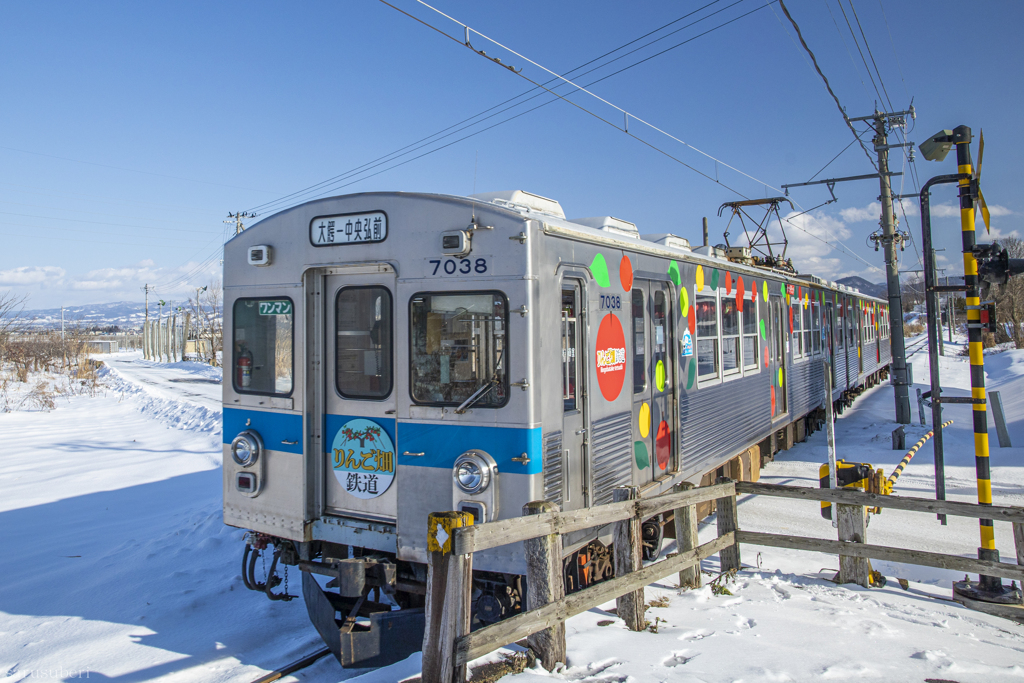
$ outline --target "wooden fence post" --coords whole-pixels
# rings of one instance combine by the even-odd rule
[[[524,541],[527,566],[527,610],[533,610],[565,597],[561,535],[557,532]],[[539,631],[528,637],[528,644],[546,669],[552,671],[559,662],[566,663],[566,646],[565,625],[563,620],[554,626]],[[535,501],[526,504],[523,509],[523,515],[532,515],[550,512],[560,512],[557,504],[545,501]]]
[[[1013,523],[1012,527],[1015,543],[1017,565],[1024,565],[1024,524],[1020,523]]]
[[[637,515],[616,523],[614,529],[614,562],[615,576],[620,577],[642,568],[641,521]],[[645,606],[644,589],[641,587],[616,599],[616,614],[624,620],[628,628],[633,631],[642,631],[646,626],[644,615]],[[638,499],[639,495],[639,488],[622,486],[613,490],[614,502]]]
[[[864,506],[857,505],[838,504],[834,506],[837,510],[838,528],[838,537],[840,541],[860,543],[866,543],[866,514]],[[839,583],[855,583],[867,588],[869,584],[869,559],[839,555],[840,564]]]
[[[677,552],[682,553],[692,550],[699,545],[698,536],[698,522],[695,504],[678,508],[673,511],[675,533],[677,544]],[[702,577],[700,569],[700,562],[679,571],[679,581],[680,587],[693,588],[700,588],[702,584]],[[694,488],[693,484],[689,482],[681,482],[674,487],[677,492],[682,492]]]
[[[455,529],[472,525],[472,515],[464,512],[437,512],[428,516],[428,567],[425,615],[426,624],[424,633],[421,680],[425,683],[463,683],[466,678],[466,665],[455,667],[455,639],[470,633],[470,610],[472,591],[472,555],[452,555],[452,536]]]
[[[738,519],[736,503],[736,494],[717,499],[717,523],[719,536],[738,530]],[[733,545],[723,549],[719,554],[721,571],[739,570],[741,566],[740,549],[738,542]],[[715,483],[719,484],[732,481],[725,477],[719,477]]]

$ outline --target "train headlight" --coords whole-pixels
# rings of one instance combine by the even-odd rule
[[[253,430],[246,430],[237,435],[232,442],[230,448],[232,456],[235,462],[242,467],[250,467],[257,462],[262,452],[263,448],[262,440],[258,433]]]
[[[453,471],[453,477],[456,484],[461,490],[470,495],[477,494],[487,489],[493,476],[493,465],[480,454],[474,451],[467,451],[456,459]]]

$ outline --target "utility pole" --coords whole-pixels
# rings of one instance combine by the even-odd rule
[[[237,235],[244,231],[245,227],[242,219],[258,217],[256,214],[247,212],[237,212],[233,214],[229,212],[228,217],[229,220],[222,221],[226,224],[235,224],[236,234]]]
[[[150,291],[150,287],[147,282],[143,287],[145,294],[145,313],[143,333],[143,346],[144,358],[148,360],[149,358],[149,347],[147,341],[150,337],[149,322],[148,297]]]
[[[876,111],[873,117],[875,131],[874,146],[877,153],[880,187],[880,199],[882,210],[880,224],[882,231],[880,240],[883,244],[891,325],[890,336],[896,421],[901,424],[910,424],[912,420],[906,359],[900,282],[896,250],[897,241],[902,244],[903,236],[896,233],[888,161],[888,146],[887,127],[890,123],[890,114]]]

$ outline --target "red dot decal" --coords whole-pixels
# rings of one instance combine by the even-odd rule
[[[659,468],[663,470],[667,469],[670,457],[671,449],[671,436],[667,422],[661,421],[658,427],[656,442],[656,457]]]
[[[619,395],[623,386],[626,372],[626,349],[624,333],[621,324],[615,315],[607,314],[600,324],[597,335],[596,346],[596,364],[599,386],[603,397],[608,401],[614,401]]]
[[[767,345],[766,347],[765,345],[763,355],[765,369],[769,367],[769,351]]]
[[[790,332],[792,335],[794,327],[793,320],[793,308],[791,305],[789,308],[789,322]]]
[[[620,281],[624,291],[628,292],[631,290],[633,282],[633,270],[631,262],[628,256],[624,255],[621,260],[619,269]]]
[[[775,389],[774,384],[771,388],[771,413],[773,417],[776,412],[776,400]]]
[[[727,295],[731,294],[732,288],[732,282],[731,273],[727,272],[725,274],[725,287]]]
[[[696,309],[695,306],[688,317],[688,326],[692,338],[695,334],[695,327]]]
[[[745,290],[743,281],[742,276],[738,276],[736,286],[736,302],[737,308],[741,313],[743,310],[743,302]]]

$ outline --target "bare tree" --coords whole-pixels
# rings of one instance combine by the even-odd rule
[[[1011,330],[1010,338],[1014,341],[1016,348],[1024,348],[1024,331],[1022,327],[1024,323],[1024,276],[1018,276],[1009,279],[1007,283],[992,288],[990,296],[995,302],[996,308],[997,322],[1010,324]],[[1014,259],[1024,258],[1024,241],[1016,237],[1008,237],[1000,239],[1000,244],[1007,250],[1009,258]],[[1006,338],[999,334],[996,339]]]
[[[4,361],[8,354],[12,335],[21,329],[25,322],[22,316],[26,296],[16,296],[13,292],[0,293],[0,362]]]

